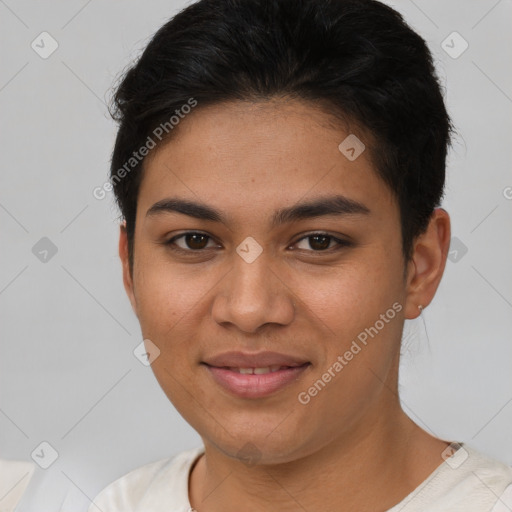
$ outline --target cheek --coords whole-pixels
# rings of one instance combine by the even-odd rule
[[[205,270],[204,267],[192,265],[181,265],[171,264],[163,258],[146,257],[142,254],[140,260],[145,262],[139,268],[134,280],[138,315],[144,335],[160,337],[169,332],[182,330],[189,318],[197,315],[204,302],[206,296],[216,281],[215,272]]]
[[[151,340],[160,350],[159,356],[152,365],[153,372],[168,397],[175,403],[188,402],[190,399],[185,390],[196,377],[197,352],[204,334],[208,329],[210,318],[208,299],[222,275],[213,269],[208,269],[200,265],[180,265],[172,264],[163,257],[157,258],[153,255],[148,254],[145,259],[141,250],[141,260],[145,264],[139,267],[134,279],[138,313],[143,337]]]
[[[162,389],[170,400],[185,417],[191,398],[189,389],[193,388],[196,394],[201,392],[194,380],[196,376],[194,364],[198,363],[194,359],[198,342],[197,335],[202,329],[199,323],[206,315],[201,309],[206,289],[211,289],[204,277],[200,279],[201,272],[196,271],[194,276],[189,269],[179,270],[178,266],[148,258],[144,267],[139,269],[135,284],[139,320],[143,337],[152,341],[160,351],[159,355],[151,365],[152,370]]]
[[[401,303],[403,296],[403,288],[401,284],[401,268],[398,263],[392,264],[389,259],[375,257],[362,259],[358,261],[312,274],[304,272],[300,275],[288,275],[288,282],[305,307],[303,313],[330,337],[347,340],[371,325],[397,301]]]
[[[304,276],[296,284],[297,291],[303,298],[306,307],[303,314],[309,318],[310,331],[319,345],[319,363],[311,384],[319,379],[327,384],[325,393],[320,381],[321,397],[314,400],[314,407],[329,407],[330,402],[338,404],[342,410],[371,399],[375,390],[381,386],[380,378],[385,379],[399,349],[403,322],[403,287],[401,279],[402,269],[399,258],[394,262],[387,256],[375,253],[373,257],[364,258],[343,267],[333,268],[329,275]]]

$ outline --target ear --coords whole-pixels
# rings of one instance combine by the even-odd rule
[[[451,233],[449,214],[443,208],[436,208],[431,217],[427,230],[414,241],[412,259],[408,264],[408,270],[406,290],[405,315],[406,320],[416,318],[421,314],[421,307],[425,308],[432,300],[436,292],[444,271],[450,243]]]
[[[122,264],[123,283],[134,312],[138,317],[137,310],[137,305],[134,290],[133,279],[130,270],[129,260],[128,241],[126,226],[126,222],[123,222],[120,226],[119,249],[119,254]]]

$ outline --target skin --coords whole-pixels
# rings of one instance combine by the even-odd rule
[[[148,156],[138,199],[133,272],[130,271],[125,227],[121,226],[119,247],[125,287],[145,339],[150,339],[161,352],[151,366],[160,385],[179,412],[202,437],[206,452],[193,467],[189,482],[190,504],[199,512],[262,511],[384,511],[399,502],[443,462],[441,454],[449,443],[435,438],[415,425],[400,408],[397,388],[399,352],[404,319],[415,319],[433,298],[444,270],[450,239],[450,220],[446,210],[435,209],[426,232],[415,240],[413,255],[404,270],[399,211],[394,195],[374,171],[368,149],[351,162],[337,148],[350,131],[334,125],[326,114],[308,103],[283,99],[257,103],[235,102],[198,109],[181,121],[173,138]],[[266,349],[297,355],[312,363],[295,382],[269,397],[256,399],[234,397],[216,384],[200,361],[227,350],[258,352]],[[316,217],[272,227],[269,221],[275,210],[337,193],[365,204],[371,213]],[[403,308],[306,406],[296,398],[318,380],[349,347],[357,335],[376,322],[396,302]],[[153,204],[170,196],[201,202],[220,210],[226,217],[224,224],[171,212],[146,215]],[[235,249],[250,235],[264,250],[250,265],[239,256]],[[210,237],[188,245],[184,237],[175,242],[188,254],[175,253],[164,242],[187,231],[200,231]],[[332,238],[326,250],[305,235],[320,232],[353,243],[339,249]],[[242,461],[248,442],[257,453],[254,464]],[[353,128],[351,132],[371,146],[364,133]]]

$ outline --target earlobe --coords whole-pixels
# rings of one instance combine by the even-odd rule
[[[405,318],[410,319],[418,318],[421,312],[432,300],[436,292],[444,272],[450,241],[450,219],[448,214],[443,208],[435,208],[426,231],[414,241],[412,260],[409,264],[409,271],[406,294]]]
[[[119,248],[119,254],[122,264],[123,283],[134,312],[138,316],[135,296],[134,292],[133,279],[131,274],[129,260],[128,239],[126,227],[126,223],[124,222],[120,225]]]

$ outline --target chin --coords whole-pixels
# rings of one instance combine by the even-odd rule
[[[259,423],[252,423],[243,427],[239,425],[240,429],[230,428],[229,433],[222,429],[221,436],[199,434],[204,440],[228,457],[238,460],[248,466],[261,465],[270,465],[288,463],[315,451],[303,436],[304,433],[296,430],[292,431],[280,431],[269,429],[269,422],[263,421]],[[214,432],[219,433],[218,428]]]

